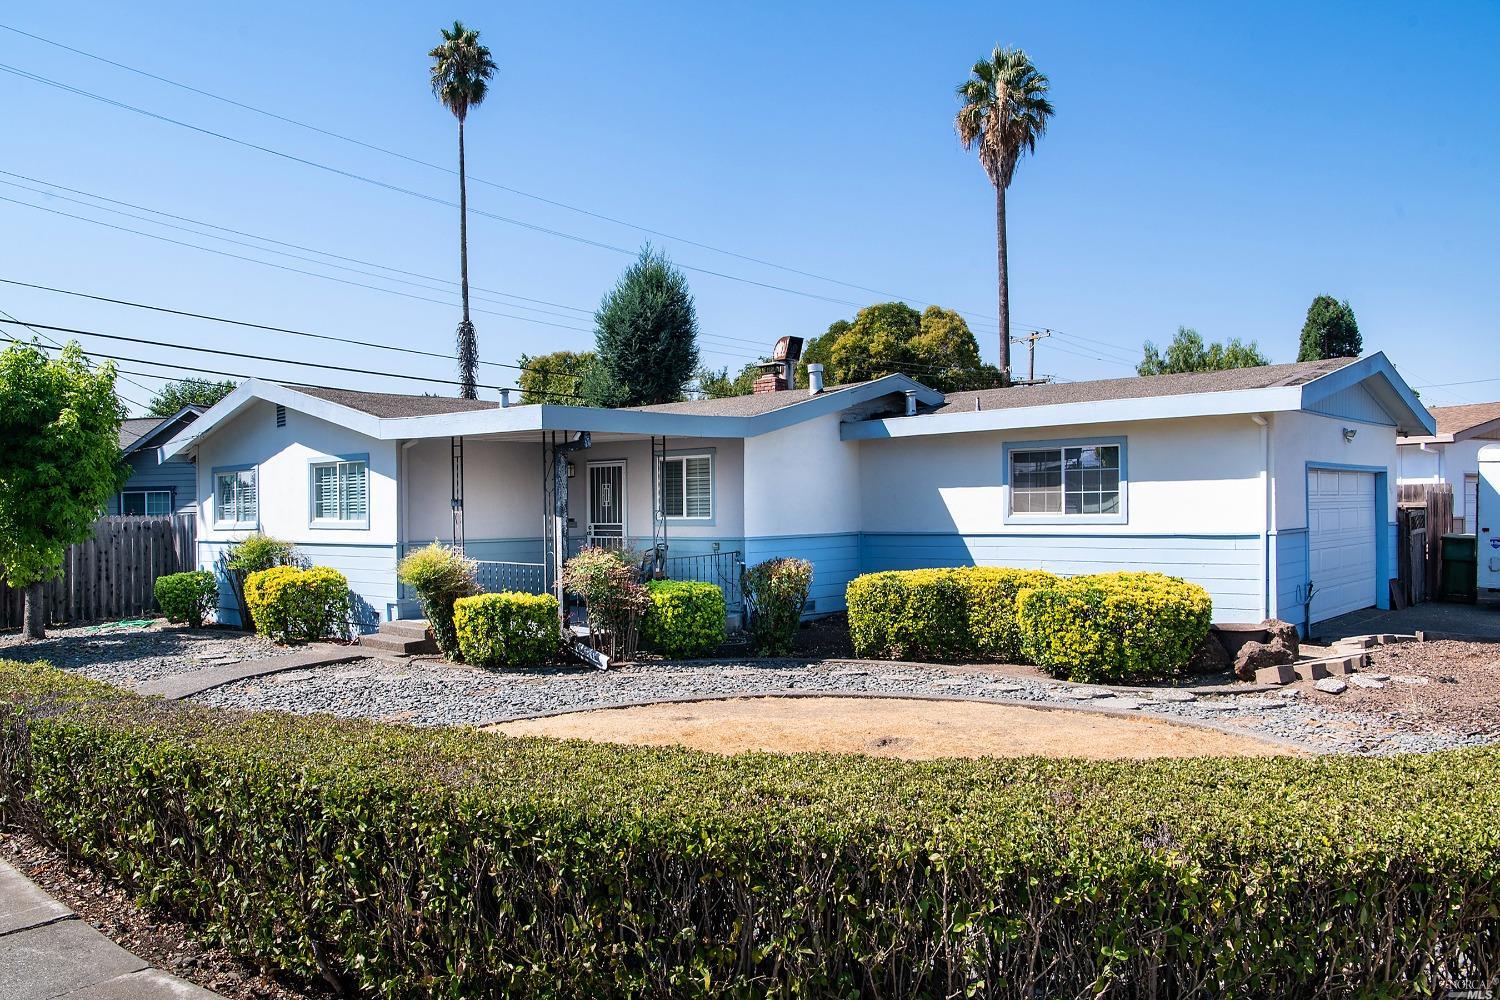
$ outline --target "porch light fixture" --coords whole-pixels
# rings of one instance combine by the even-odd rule
[[[1357,428],[1345,427],[1342,431],[1343,437],[1346,443],[1352,443],[1357,435]]]
[[[574,463],[568,460],[567,465],[567,477],[571,479],[576,475],[576,467]]]

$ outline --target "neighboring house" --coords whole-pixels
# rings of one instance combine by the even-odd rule
[[[193,512],[196,504],[196,473],[192,463],[181,456],[158,462],[158,448],[183,430],[205,411],[206,407],[191,405],[168,417],[128,418],[121,423],[119,441],[123,456],[131,471],[129,479],[123,488],[110,499],[105,512],[111,515],[161,515]]]
[[[1398,441],[1399,483],[1404,484],[1450,484],[1453,489],[1453,530],[1471,533],[1476,532],[1475,515],[1479,474],[1478,454],[1481,447],[1500,440],[1500,401],[1447,407],[1430,407],[1429,411],[1437,423],[1435,432],[1404,435]]]
[[[1212,593],[1216,621],[1303,620],[1308,581],[1315,583],[1310,620],[1387,603],[1394,567],[1397,433],[1432,434],[1432,419],[1382,354],[1368,357],[1243,369],[941,394],[901,374],[823,391],[792,390],[628,409],[592,409],[292,387],[250,379],[162,448],[163,454],[197,459],[199,565],[210,567],[221,548],[254,529],[296,542],[308,558],[346,573],[367,623],[416,613],[399,593],[394,570],[402,551],[455,536],[455,506],[461,507],[465,551],[481,562],[485,585],[543,589],[561,557],[589,541],[644,550],[663,538],[678,566],[736,555],[748,563],[783,555],[809,558],[816,568],[808,613],[841,611],[847,582],[863,571],[972,564],[1043,567],[1066,575],[1121,569],[1163,571],[1197,582]],[[567,520],[552,518],[554,457],[567,462],[557,479]]]

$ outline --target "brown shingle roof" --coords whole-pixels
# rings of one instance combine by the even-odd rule
[[[1436,422],[1438,435],[1455,435],[1481,425],[1500,420],[1500,401],[1443,407],[1428,407]]]
[[[290,387],[299,392],[383,418],[423,416],[484,410],[498,408],[499,402],[486,400],[471,400],[453,397],[385,393],[305,386]]]
[[[942,405],[923,412],[957,412],[978,409],[985,410],[1230,391],[1301,385],[1346,366],[1358,359],[1341,358],[1320,361],[1271,365],[1207,372],[1182,373],[1065,383],[1056,383],[948,393]]]
[[[118,435],[118,442],[121,449],[126,449],[161,424],[164,418],[160,417],[141,417],[139,418],[128,418],[122,421]]]

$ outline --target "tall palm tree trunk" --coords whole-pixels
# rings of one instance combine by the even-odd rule
[[[1008,295],[1008,259],[1005,185],[997,180],[995,184],[996,196],[997,258],[998,280],[999,362],[1003,385],[1011,382],[1010,325]]]
[[[458,355],[462,398],[477,399],[477,345],[470,314],[467,242],[467,202],[464,121],[461,116],[458,121],[459,174],[460,184],[460,223],[462,315],[458,338]]]

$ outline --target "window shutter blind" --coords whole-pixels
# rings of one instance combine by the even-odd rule
[[[684,517],[684,488],[683,461],[679,459],[668,459],[663,461],[661,474],[662,510],[663,515],[669,517]]]
[[[707,455],[685,459],[685,516],[695,518],[708,518],[712,515],[711,476],[711,460]]]

